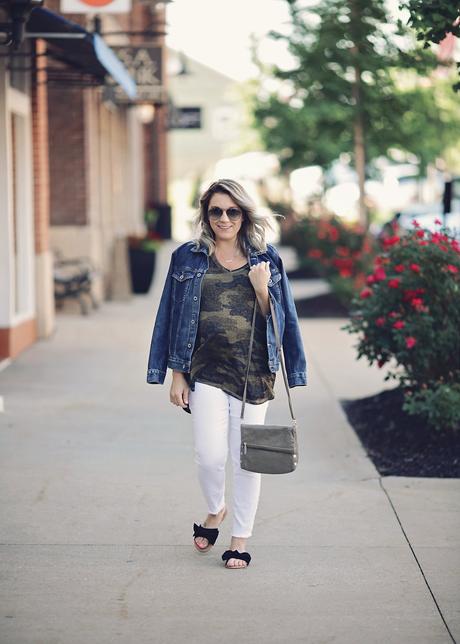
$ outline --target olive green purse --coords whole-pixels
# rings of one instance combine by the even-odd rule
[[[292,422],[288,425],[248,424],[244,423],[244,412],[246,401],[249,370],[253,344],[257,302],[255,301],[248,356],[248,360],[241,412],[241,439],[240,462],[241,468],[253,472],[272,474],[281,474],[295,471],[298,461],[297,422],[294,415],[281,343],[279,333],[279,329],[273,305],[270,299],[270,306],[274,327],[277,350],[279,354]]]

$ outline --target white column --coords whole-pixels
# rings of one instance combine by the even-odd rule
[[[14,284],[13,279],[14,268],[13,263],[14,254],[13,249],[11,187],[12,183],[11,176],[11,169],[9,161],[11,157],[11,137],[7,99],[7,91],[8,83],[5,58],[0,58],[0,196],[0,321],[0,328],[10,328],[13,315],[13,305],[12,296]]]
[[[7,88],[7,110],[9,114],[8,121],[11,122],[11,118],[15,118],[15,140],[9,134],[11,150],[14,154],[16,171],[15,184],[10,183],[11,196],[10,203],[10,220],[13,221],[13,202],[16,215],[16,265],[13,270],[14,297],[13,302],[13,324],[16,325],[25,320],[35,317],[35,287],[33,195],[31,109],[29,96],[12,88]],[[11,154],[9,165],[12,169],[13,154]],[[10,230],[13,235],[13,223]],[[11,244],[13,249],[13,238]]]

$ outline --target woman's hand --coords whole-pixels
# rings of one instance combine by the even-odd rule
[[[178,371],[173,371],[172,383],[170,390],[170,402],[175,405],[183,408],[188,407],[189,403],[189,387],[183,373]]]
[[[269,262],[262,262],[251,266],[249,273],[249,278],[255,292],[262,314],[265,316],[269,313],[269,303],[268,282],[271,275]]]

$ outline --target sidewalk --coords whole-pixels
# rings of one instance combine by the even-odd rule
[[[248,546],[254,558],[247,571],[226,571],[219,558],[229,544],[231,522],[226,520],[215,548],[206,557],[194,553],[191,539],[193,522],[204,520],[205,512],[195,472],[189,416],[168,403],[169,377],[163,387],[145,384],[147,355],[156,304],[168,258],[165,253],[159,262],[157,282],[151,294],[128,303],[108,303],[92,316],[60,315],[56,336],[29,349],[0,375],[0,395],[4,396],[5,412],[0,415],[2,513],[1,542],[1,600],[3,608],[0,636],[1,644],[188,644],[209,643],[404,644],[445,644],[460,639],[459,592],[460,480],[380,478],[348,423],[337,399],[367,395],[382,390],[382,373],[354,360],[351,337],[339,330],[342,320],[310,320],[301,322],[309,364],[309,387],[292,389],[300,430],[300,463],[295,473],[280,477],[263,476],[261,500],[253,538]],[[287,406],[280,377],[269,415],[273,422],[286,420]]]

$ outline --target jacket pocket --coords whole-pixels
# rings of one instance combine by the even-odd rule
[[[186,298],[190,290],[192,284],[192,280],[195,274],[193,271],[176,271],[172,273],[172,291],[173,301],[177,303],[183,302]]]

